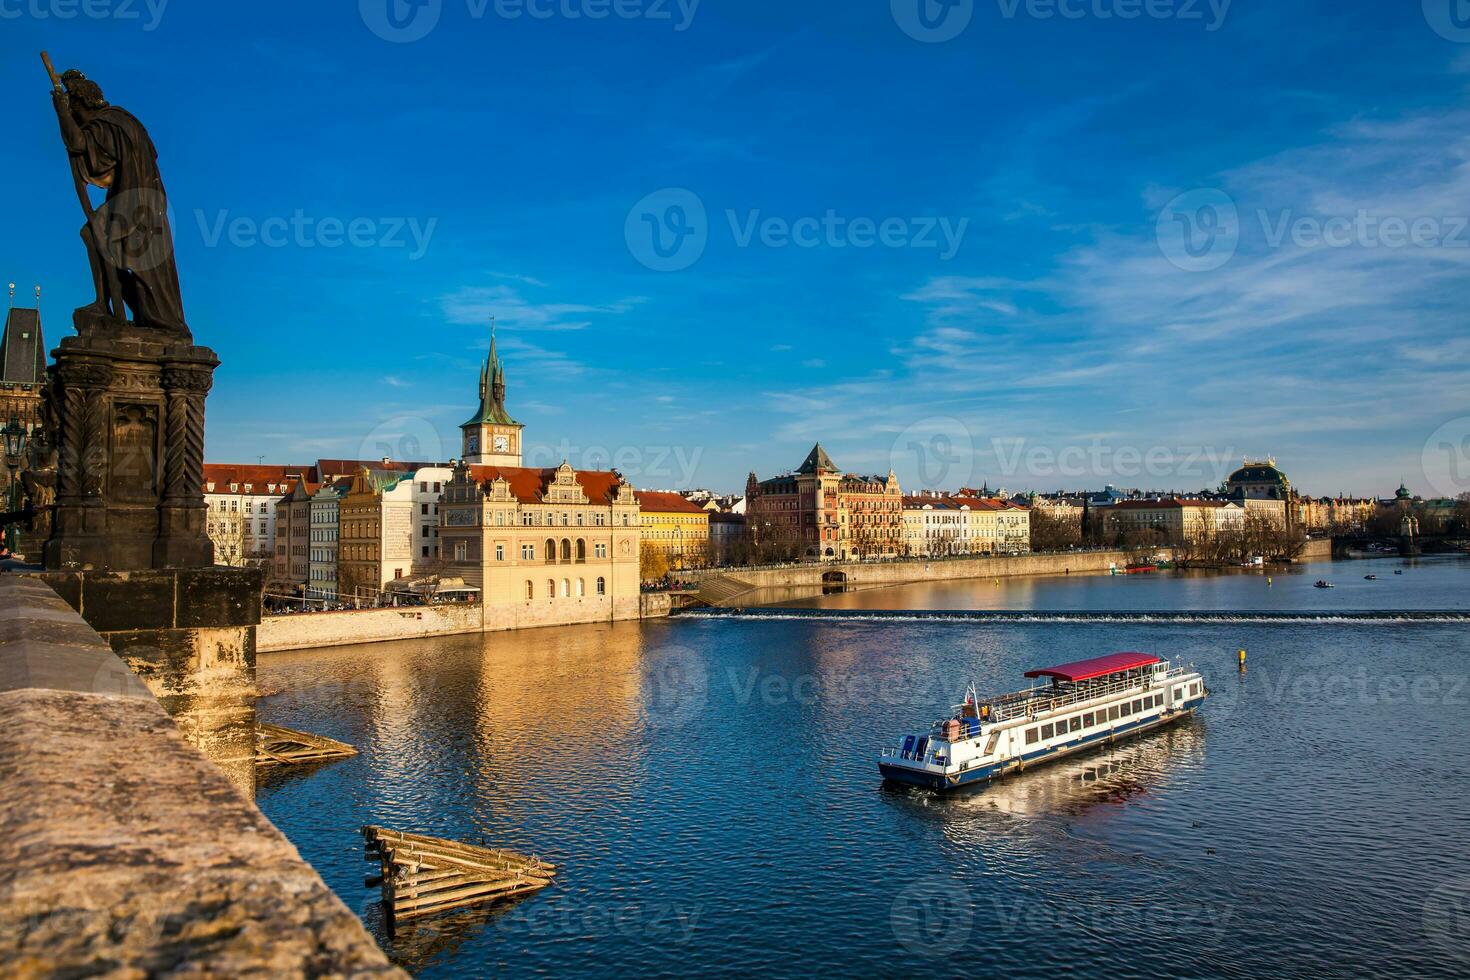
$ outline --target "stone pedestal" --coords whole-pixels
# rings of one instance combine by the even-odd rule
[[[262,570],[214,567],[116,572],[48,572],[38,575],[103,638],[171,715],[185,737],[229,776],[243,794],[250,796],[254,786],[256,629],[261,619]]]
[[[219,361],[211,349],[195,346],[188,335],[152,329],[105,316],[78,312],[74,320],[79,336],[64,338],[55,352],[47,391],[49,422],[58,453],[55,521],[43,553],[47,570],[123,570],[204,567],[214,564],[203,493],[205,399]]]

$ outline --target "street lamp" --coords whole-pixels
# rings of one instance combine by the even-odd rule
[[[9,482],[7,510],[13,512],[19,509],[21,482],[19,478],[19,472],[23,462],[28,433],[16,417],[12,417],[0,433],[3,438],[3,447]],[[6,550],[13,554],[17,544],[17,525],[11,524],[4,529],[4,543]]]

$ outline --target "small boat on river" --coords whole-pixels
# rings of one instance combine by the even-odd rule
[[[1313,587],[1320,589],[1331,589],[1335,588],[1335,585],[1325,580],[1318,580]]]
[[[981,698],[972,684],[965,700],[949,718],[935,723],[927,732],[905,735],[898,746],[881,751],[877,766],[885,780],[945,791],[977,784],[1175,722],[1191,715],[1209,695],[1202,676],[1192,667],[1177,666],[1147,653],[1119,653],[1060,666],[1029,671],[1025,677],[1050,681],[1020,692]]]

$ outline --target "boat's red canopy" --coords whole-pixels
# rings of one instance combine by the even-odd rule
[[[1162,662],[1161,658],[1150,654],[1135,652],[1122,652],[1087,660],[1066,664],[1056,667],[1029,671],[1024,675],[1028,678],[1050,677],[1063,681],[1079,682],[1122,671],[1150,666]]]

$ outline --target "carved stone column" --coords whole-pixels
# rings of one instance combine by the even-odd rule
[[[207,513],[203,495],[205,400],[212,385],[213,364],[191,360],[182,362],[166,362],[163,369],[162,382],[166,400],[166,421],[164,445],[163,488],[159,537],[154,544],[153,567],[201,567],[214,564],[213,545],[207,534]]]
[[[58,426],[57,495],[52,540],[45,546],[45,561],[48,568],[93,567],[107,552],[107,514],[101,491],[106,482],[108,459],[107,435],[108,391],[116,376],[110,363],[104,359],[83,355],[58,357],[48,393]]]

